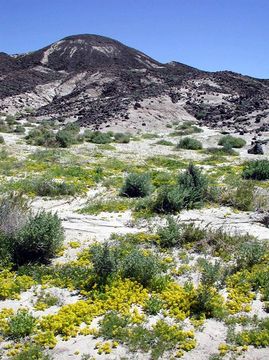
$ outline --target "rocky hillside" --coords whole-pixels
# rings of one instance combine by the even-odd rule
[[[67,119],[79,121],[80,125],[92,125],[96,128],[120,126],[133,130],[142,128],[151,129],[180,119],[187,120],[197,119],[199,123],[214,127],[231,128],[241,132],[246,132],[254,129],[258,132],[269,130],[269,81],[253,78],[230,72],[205,72],[177,62],[162,64],[142,53],[110,38],[94,35],[78,35],[67,37],[44,48],[30,53],[12,56],[0,52],[0,111],[6,113],[20,113],[21,117],[33,116],[39,119],[56,118],[62,121]]]

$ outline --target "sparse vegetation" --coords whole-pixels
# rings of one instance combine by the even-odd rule
[[[246,141],[245,140],[241,138],[237,138],[230,135],[225,135],[219,140],[218,145],[220,145],[224,147],[225,148],[241,148],[246,145]]]
[[[269,160],[257,160],[255,161],[251,161],[247,163],[244,167],[242,175],[243,178],[248,179],[258,180],[260,181],[269,179]]]
[[[181,139],[177,145],[176,146],[177,149],[196,150],[198,150],[202,149],[202,143],[199,141],[193,138],[188,137],[184,137],[186,138]]]
[[[149,175],[148,174],[144,174],[130,173],[126,178],[122,188],[121,187],[120,195],[132,198],[140,197],[144,197],[148,195],[149,195],[152,190],[151,180]]]

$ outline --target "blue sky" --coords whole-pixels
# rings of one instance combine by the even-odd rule
[[[230,70],[249,75],[262,78],[269,78],[269,0],[0,0],[0,50],[9,53],[19,53],[38,49],[66,36],[81,33],[90,33],[104,35],[118,40],[130,46],[138,49],[161,62],[178,61],[202,69],[211,71],[220,70]]]

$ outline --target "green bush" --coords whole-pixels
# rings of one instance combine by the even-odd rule
[[[25,133],[25,128],[21,125],[17,125],[14,130],[15,133]]]
[[[202,149],[202,143],[199,141],[193,138],[188,137],[184,137],[186,138],[181,139],[177,145],[176,146],[177,149],[197,150]]]
[[[92,131],[86,130],[84,133],[84,137],[86,141],[97,144],[107,144],[112,142],[113,140],[113,133],[111,132],[104,133],[100,131]]]
[[[151,254],[145,255],[140,249],[134,249],[128,253],[126,257],[124,257],[122,267],[121,273],[124,278],[129,278],[136,281],[140,283],[144,286],[149,286],[154,278],[161,272],[160,265],[157,258]]]
[[[218,143],[218,145],[225,147],[240,148],[241,148],[246,145],[246,141],[245,140],[241,138],[237,138],[230,135],[222,136]]]
[[[245,165],[242,173],[242,177],[246,179],[250,179],[262,181],[260,180],[268,180],[269,178],[269,160],[257,160],[255,161],[251,161],[246,164]]]
[[[224,278],[225,274],[220,262],[213,262],[215,263],[210,262],[205,259],[200,259],[199,264],[201,275],[201,284],[207,287],[220,287],[223,283]]]
[[[0,144],[4,144],[5,143],[4,139],[2,135],[0,135]]]
[[[33,332],[35,325],[36,321],[34,317],[30,314],[29,314],[27,310],[18,310],[18,312],[13,316],[9,319],[8,326],[7,334],[10,338],[17,339],[25,337],[29,335]]]
[[[163,185],[159,190],[156,199],[153,200],[152,207],[153,211],[157,212],[158,213],[174,213],[179,211],[183,209],[184,207],[184,201],[186,193],[184,189],[175,186]]]
[[[36,193],[39,196],[48,196],[52,197],[57,196],[74,196],[78,191],[79,190],[74,184],[61,181],[62,182],[58,182],[54,180],[44,179],[38,179],[38,180],[29,184],[30,188],[32,187],[32,191]]]
[[[122,188],[121,187],[120,195],[133,198],[138,197],[144,197],[150,194],[152,189],[152,187],[150,177],[148,174],[144,174],[130,173],[126,178]]]
[[[45,353],[43,349],[39,346],[34,344],[30,344],[29,348],[23,350],[16,355],[12,357],[12,360],[52,360],[52,357]]]
[[[207,148],[205,151],[205,153],[214,155],[225,156],[235,156],[239,154],[234,150],[233,149],[229,144],[227,146],[227,144],[220,148],[216,147]]]
[[[186,193],[184,198],[185,208],[191,208],[202,203],[205,199],[208,193],[208,180],[206,176],[202,174],[201,170],[197,167],[191,164],[190,163],[185,172],[180,174],[178,178],[178,183],[180,188],[185,190]]]
[[[13,260],[15,264],[20,265],[31,263],[48,263],[50,259],[54,256],[62,244],[64,239],[64,232],[61,225],[61,221],[57,215],[58,214],[46,213],[44,210],[39,213],[30,217],[25,225],[18,233],[13,240],[11,251]]]
[[[160,140],[155,143],[157,145],[172,146],[174,145],[173,142],[163,139]]]
[[[56,140],[60,147],[65,148],[67,148],[71,146],[74,140],[74,136],[72,132],[70,131],[65,130],[61,130],[57,132],[56,136]]]
[[[115,249],[113,249],[106,243],[102,245],[96,245],[91,247],[90,251],[91,259],[93,266],[93,270],[99,284],[106,284],[109,278],[113,276],[117,272],[118,268],[117,258]]]
[[[160,188],[156,198],[153,200],[152,209],[157,212],[162,213],[172,213],[177,212],[185,208],[192,208],[202,204],[208,195],[208,181],[207,177],[202,174],[201,170],[194,166],[195,165],[190,164],[185,172],[181,173],[178,178],[178,184],[174,186],[164,186]]]
[[[182,232],[182,228],[172,217],[168,217],[167,220],[167,225],[164,227],[160,227],[157,232],[157,234],[159,237],[159,243],[161,247],[166,248],[173,247],[180,244],[181,240]]]
[[[38,127],[30,130],[28,134],[25,138],[27,143],[31,145],[40,146],[52,147],[56,147],[57,145],[56,137],[55,133],[51,130],[50,130],[43,126]]]
[[[242,243],[238,250],[235,254],[235,258],[236,264],[237,269],[248,269],[252,267],[254,265],[260,263],[265,254],[266,254],[267,248],[265,245],[260,243],[256,241],[252,241],[254,242],[250,242]]]
[[[152,296],[151,296],[149,300],[146,302],[145,309],[146,313],[150,315],[156,315],[162,310],[163,306],[163,304],[161,300],[156,297]]]
[[[130,136],[129,134],[119,133],[115,133],[114,136],[114,141],[117,143],[129,143],[130,141]]]

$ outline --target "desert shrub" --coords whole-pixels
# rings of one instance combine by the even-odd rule
[[[246,179],[261,180],[268,180],[269,178],[269,160],[257,160],[255,161],[251,161],[245,164],[242,174],[242,177]]]
[[[39,346],[34,344],[30,344],[27,348],[21,351],[16,355],[12,357],[12,360],[52,360],[52,357],[44,352],[44,350]]]
[[[247,181],[240,181],[236,187],[226,186],[218,191],[217,196],[217,201],[221,204],[228,206],[231,206],[239,210],[244,211],[252,211],[254,208],[254,183]]]
[[[202,143],[199,141],[193,138],[188,137],[184,137],[186,138],[181,139],[177,145],[176,146],[177,149],[197,150],[202,149]]]
[[[194,300],[191,305],[191,313],[199,317],[204,315],[207,318],[214,318],[221,319],[225,316],[227,312],[225,306],[223,302],[223,298],[219,294],[216,289],[206,286],[199,286],[196,292]]]
[[[39,196],[52,196],[50,197],[59,196],[72,196],[76,194],[79,190],[75,185],[71,183],[67,183],[63,181],[59,182],[54,180],[46,179],[36,179],[38,180],[33,182],[33,180],[29,185],[31,189],[32,186],[32,191],[36,193]]]
[[[44,210],[39,213],[30,217],[26,223],[18,233],[13,240],[11,252],[14,263],[18,265],[29,263],[46,263],[54,256],[61,245],[62,245],[64,237],[64,232],[61,225],[61,221],[57,215],[58,214],[46,213]]]
[[[162,213],[170,213],[177,212],[185,208],[192,208],[202,204],[208,195],[208,182],[207,177],[203,175],[201,171],[196,167],[194,165],[190,164],[185,172],[181,173],[178,178],[178,184],[174,186],[164,186],[160,188],[156,198],[153,200],[152,209],[157,212]]]
[[[242,243],[238,250],[238,251],[235,252],[235,256],[236,265],[237,269],[248,269],[252,267],[254,265],[260,263],[265,254],[266,254],[267,248],[265,245],[256,241],[254,241],[250,242]]]
[[[201,228],[197,226],[193,223],[189,223],[191,224],[183,224],[182,226],[181,243],[183,244],[194,243],[198,244],[204,240],[206,236],[207,232],[206,230]]]
[[[85,131],[84,133],[84,137],[86,141],[97,144],[107,144],[113,141],[113,133],[111,132],[103,133],[99,131]]]
[[[154,211],[158,213],[174,213],[179,211],[183,209],[184,208],[185,190],[176,186],[173,186],[165,185],[160,188],[156,197],[153,201],[152,206],[151,204],[153,211]]]
[[[228,144],[227,146],[227,144],[220,148],[216,147],[207,148],[205,151],[205,153],[214,155],[225,156],[235,156],[239,154]]]
[[[151,296],[146,303],[144,308],[147,314],[152,315],[157,315],[163,307],[163,303],[162,302],[159,298],[152,296]]]
[[[11,193],[1,198],[0,203],[0,233],[6,236],[11,236],[11,237],[15,236],[20,229],[26,224],[28,218],[29,206],[27,202],[24,197],[20,194],[15,193]]]
[[[121,187],[120,194],[121,196],[132,197],[130,198],[139,197],[144,197],[150,194],[152,187],[150,177],[148,174],[144,174],[130,173],[126,178],[122,188]]]
[[[187,121],[182,124],[177,126],[175,129],[176,131],[170,135],[175,136],[179,136],[190,135],[196,133],[200,133],[204,131],[200,128],[194,125],[192,122]]]
[[[157,145],[172,146],[174,145],[173,142],[163,139],[160,140],[155,143]]]
[[[72,132],[71,131],[63,130],[59,130],[56,135],[56,140],[60,147],[65,148],[69,147],[73,142],[74,141],[74,137]]]
[[[57,143],[55,133],[51,130],[43,126],[38,127],[30,130],[28,134],[25,138],[27,143],[32,145],[39,146],[53,147],[57,146]]]
[[[8,324],[7,335],[11,338],[17,339],[22,338],[29,335],[33,332],[35,325],[36,320],[35,319],[31,314],[29,314],[27,310],[18,310],[18,311],[15,315],[10,318]]]
[[[149,286],[152,281],[161,271],[160,265],[158,259],[154,255],[150,254],[144,254],[141,250],[137,249],[132,249],[134,250],[130,251],[126,257],[124,257],[122,265],[121,273],[124,278],[129,278],[136,281],[140,283],[144,286]]]
[[[12,127],[5,122],[6,121],[0,120],[0,132],[7,133],[12,132]]]
[[[172,217],[168,217],[166,226],[163,227],[159,227],[157,234],[159,237],[159,242],[160,246],[166,248],[173,247],[180,244],[181,237],[182,233],[182,228]]]
[[[4,139],[2,135],[0,135],[0,144],[4,144],[5,143]]]
[[[106,243],[102,245],[96,245],[90,248],[90,253],[91,259],[93,266],[93,271],[99,284],[106,284],[109,278],[113,276],[117,272],[118,268],[117,256],[115,249],[112,248]]]
[[[25,128],[21,125],[17,125],[14,130],[15,133],[25,133]]]
[[[202,203],[205,199],[207,195],[208,191],[208,180],[206,176],[202,174],[201,170],[197,167],[190,163],[185,172],[180,174],[178,178],[178,184],[180,188],[185,190],[186,193],[184,198],[185,206],[186,208],[190,208]]]
[[[16,118],[16,117],[11,115],[7,115],[5,120],[7,124],[11,126],[11,125],[15,125],[17,123]]]
[[[201,284],[204,286],[211,287],[215,286],[216,287],[220,287],[223,283],[223,282],[225,275],[224,270],[219,261],[214,262],[214,263],[210,262],[205,259],[200,259],[199,264],[201,276]]]
[[[115,133],[114,136],[114,141],[117,143],[129,143],[130,141],[130,136],[129,134],[119,133]]]
[[[246,141],[243,139],[234,137],[230,135],[222,136],[218,143],[218,145],[225,147],[240,148],[242,148],[245,144],[246,146]]]

